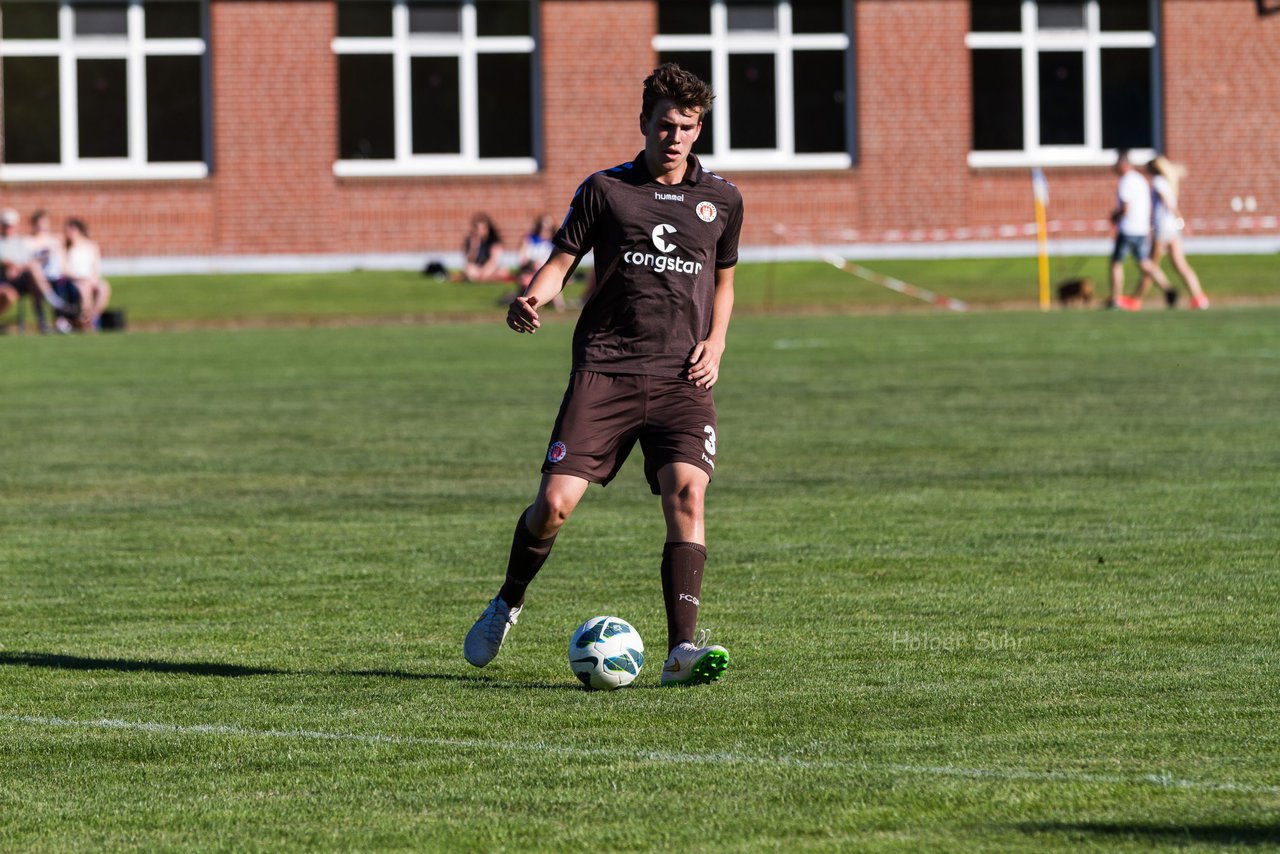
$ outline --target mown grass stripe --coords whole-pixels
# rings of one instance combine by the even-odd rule
[[[300,729],[294,730],[257,729],[228,724],[198,724],[184,725],[114,719],[76,720],[53,716],[0,714],[0,722],[54,728],[108,730],[175,735],[207,735],[252,738],[309,740],[537,753],[585,758],[604,758],[663,764],[779,766],[807,769],[964,778],[979,781],[1127,785],[1146,785],[1185,790],[1280,795],[1280,786],[1244,784],[1228,781],[1185,780],[1164,774],[1119,775],[1069,771],[1039,771],[1027,769],[999,769],[901,764],[880,764],[835,760],[807,759],[785,755],[767,756],[739,753],[696,753],[596,748],[540,742],[511,742],[491,740],[434,738],[373,733],[333,732]]]

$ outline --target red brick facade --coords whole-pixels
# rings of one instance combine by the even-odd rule
[[[200,180],[0,183],[0,202],[27,213],[38,207],[87,219],[110,257],[421,253],[456,250],[469,215],[484,208],[514,237],[542,210],[559,215],[585,173],[630,158],[642,145],[637,124],[641,78],[655,63],[656,4],[651,0],[541,0],[538,46],[541,71],[541,170],[532,176],[341,178],[334,175],[337,140],[336,6],[332,0],[211,0],[209,49],[212,152],[209,177]],[[779,242],[772,225],[780,222],[832,235],[842,228],[873,242],[898,229],[926,241],[951,236],[954,229],[1027,222],[1031,215],[1027,169],[972,168],[967,164],[971,121],[967,0],[853,0],[857,162],[847,171],[731,172],[748,202],[744,247]],[[1280,214],[1280,74],[1280,15],[1262,16],[1253,0],[1160,0],[1164,139],[1167,154],[1190,168],[1182,208],[1198,217],[1223,218],[1222,233],[1254,233],[1238,223],[1232,200],[1253,197],[1258,215]],[[1049,168],[1054,218],[1096,220],[1108,212],[1114,178],[1105,167]]]

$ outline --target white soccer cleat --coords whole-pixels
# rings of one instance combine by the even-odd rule
[[[661,685],[693,685],[709,683],[718,680],[729,666],[729,655],[724,647],[717,645],[697,647],[687,642],[678,645],[672,650],[662,670]]]
[[[496,657],[510,628],[516,623],[523,606],[511,608],[499,597],[495,597],[488,604],[485,610],[469,631],[464,642],[464,656],[469,663],[477,667],[484,667]]]

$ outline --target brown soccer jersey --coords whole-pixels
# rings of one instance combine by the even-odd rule
[[[580,258],[593,249],[597,284],[582,311],[573,338],[573,370],[678,378],[684,375],[693,348],[710,333],[716,270],[736,266],[743,209],[741,195],[734,184],[702,168],[696,157],[690,155],[684,181],[673,186],[659,183],[649,174],[642,152],[631,162],[591,175],[579,187],[565,220],[553,241],[559,248]]]

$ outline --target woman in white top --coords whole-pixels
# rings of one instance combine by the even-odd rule
[[[549,258],[554,248],[552,240],[556,231],[558,223],[551,216],[544,214],[536,218],[530,231],[525,237],[519,250],[515,297],[506,298],[503,304],[509,304],[514,298],[522,295],[532,280],[534,275]],[[564,310],[566,303],[562,293],[556,295],[552,300],[552,304],[556,310]]]
[[[101,254],[98,244],[89,238],[87,228],[83,221],[75,218],[68,220],[64,227],[66,243],[65,275],[79,288],[82,305],[82,320],[88,330],[96,328],[102,313],[107,306],[111,295],[110,285],[101,275]]]
[[[1146,168],[1151,177],[1152,195],[1152,223],[1154,236],[1151,260],[1158,265],[1167,249],[1175,269],[1191,295],[1191,307],[1195,309],[1207,309],[1210,303],[1202,290],[1197,274],[1187,261],[1182,242],[1182,233],[1184,222],[1178,207],[1178,187],[1180,179],[1185,173],[1185,168],[1160,155],[1153,159]],[[1139,288],[1139,299],[1151,282],[1145,276]]]

